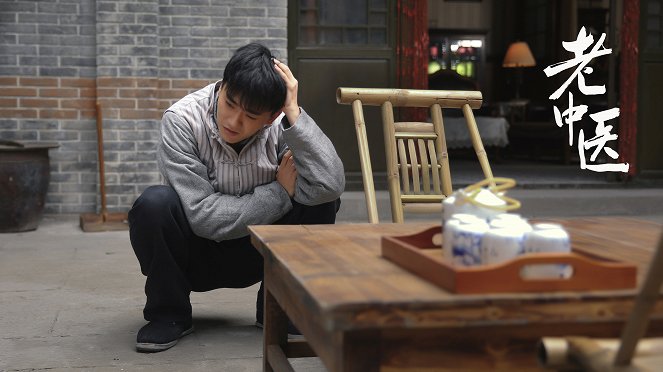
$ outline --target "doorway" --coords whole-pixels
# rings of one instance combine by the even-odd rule
[[[335,95],[337,87],[385,88],[394,86],[396,74],[395,45],[395,0],[288,0],[288,56],[289,64],[300,84],[298,97],[301,105],[317,123],[334,144],[345,168],[349,189],[354,181],[361,183],[361,172],[351,107],[337,104]],[[372,162],[375,171],[384,171],[385,167],[383,138],[379,108],[366,107],[365,116]]]

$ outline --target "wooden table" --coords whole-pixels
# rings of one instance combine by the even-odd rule
[[[415,369],[436,370],[444,368],[483,369],[537,369],[536,342],[543,336],[585,335],[595,337],[617,337],[632,306],[635,290],[457,295],[448,292],[408,272],[380,256],[380,236],[385,235],[409,235],[434,225],[409,223],[405,224],[357,224],[250,227],[252,242],[265,258],[265,278],[264,371],[289,370],[288,358],[317,355],[330,371],[385,371]],[[555,221],[564,224],[571,236],[573,248],[609,258],[635,263],[638,267],[638,284],[642,280],[662,228],[661,224],[629,218],[582,218]],[[653,312],[648,335],[663,336],[663,304],[660,300]],[[288,341],[286,334],[286,314],[302,332],[308,343]]]

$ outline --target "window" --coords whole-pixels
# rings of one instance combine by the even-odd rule
[[[376,46],[387,46],[387,0],[300,0],[299,19],[298,26],[299,30],[298,46],[350,46],[354,45],[361,46],[371,45]]]

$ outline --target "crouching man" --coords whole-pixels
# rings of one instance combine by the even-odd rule
[[[343,165],[330,141],[306,112],[299,107],[297,99],[298,83],[288,66],[274,58],[268,48],[258,44],[250,44],[238,49],[226,66],[222,80],[186,96],[169,108],[163,115],[157,160],[166,185],[148,187],[135,202],[129,214],[130,239],[142,272],[146,276],[144,318],[149,322],[138,331],[136,348],[141,352],[159,352],[174,346],[180,338],[193,331],[190,293],[208,291],[219,288],[246,288],[263,279],[263,259],[251,244],[247,229],[248,225],[281,224],[334,224],[345,182]],[[261,284],[257,299],[256,324],[263,325],[263,292]]]

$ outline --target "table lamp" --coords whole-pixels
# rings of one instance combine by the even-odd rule
[[[516,68],[516,100],[519,100],[519,89],[523,79],[522,72],[522,67],[531,67],[536,65],[535,60],[527,43],[525,42],[520,41],[514,42],[509,46],[503,61],[503,67],[508,68]]]

